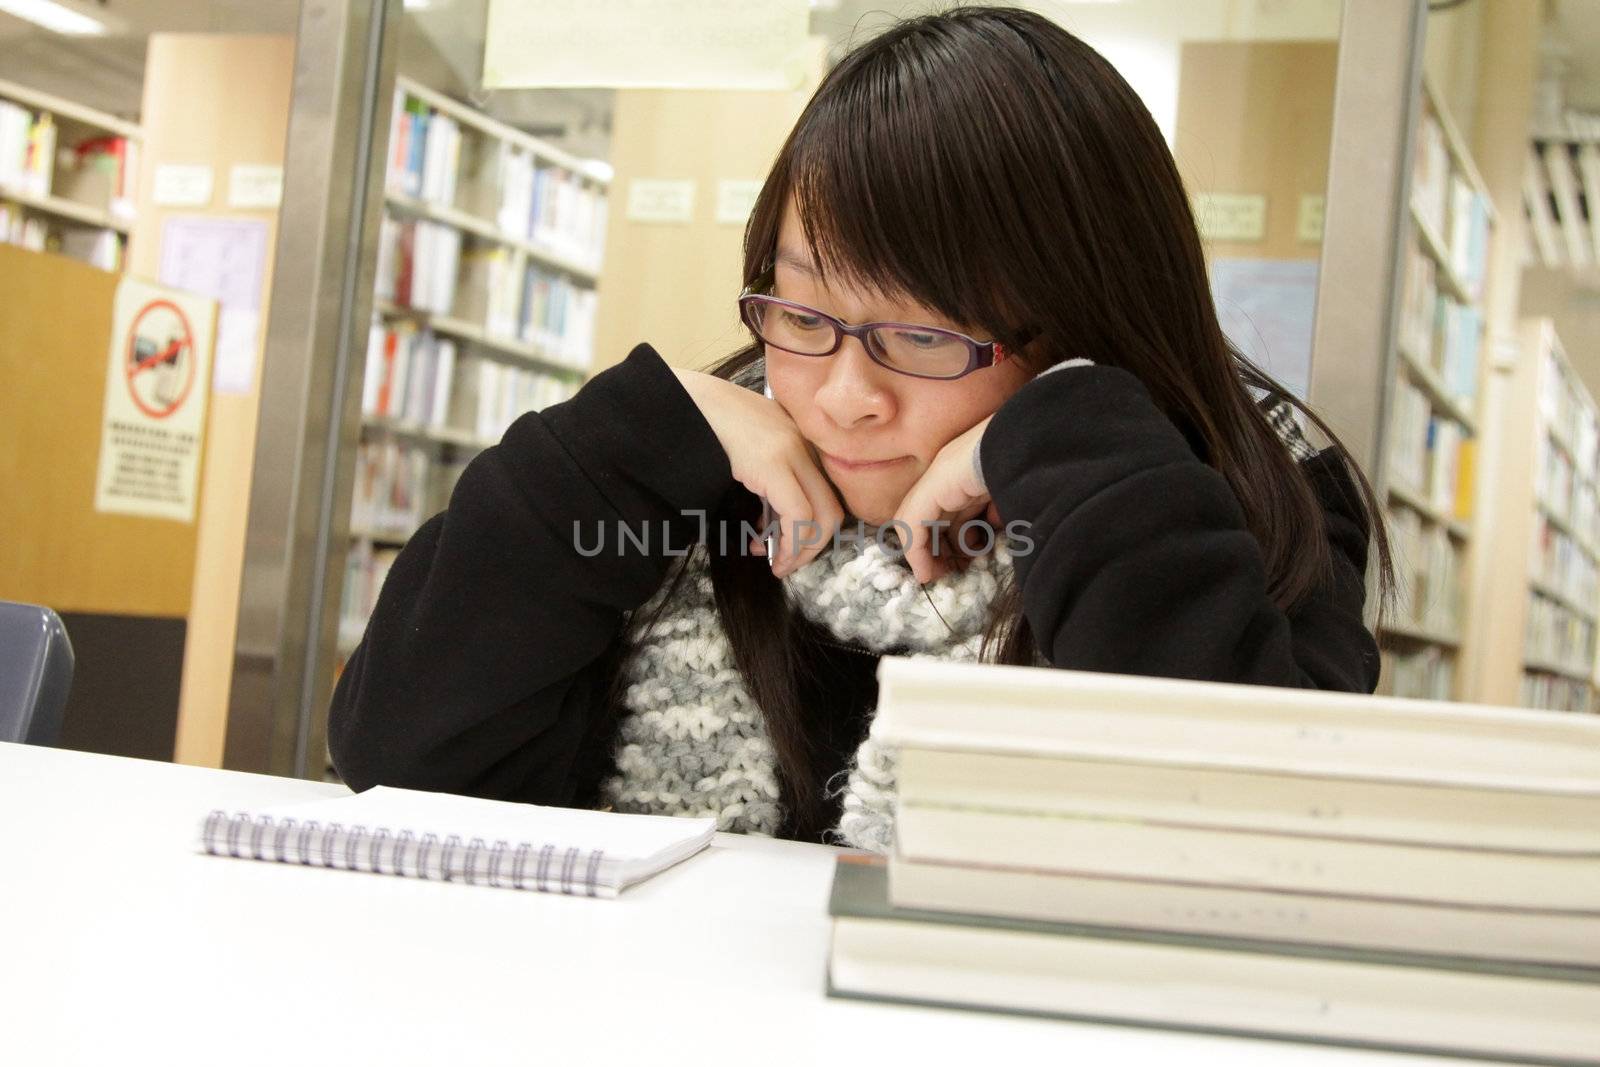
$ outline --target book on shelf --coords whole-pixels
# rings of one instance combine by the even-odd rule
[[[493,226],[511,240],[522,241],[591,270],[598,268],[604,244],[607,195],[598,183],[572,169],[541,157],[529,146],[469,128],[398,87],[391,125],[387,181],[389,192],[460,210]]]
[[[1430,495],[1427,490],[1430,465],[1428,448],[1433,418],[1431,405],[1427,393],[1403,376],[1398,382],[1393,404],[1391,442],[1388,447],[1388,456],[1392,477],[1419,495]]]
[[[1589,681],[1541,671],[1529,669],[1524,671],[1519,691],[1519,701],[1525,706],[1551,711],[1583,713],[1596,711],[1594,685]]]
[[[1483,331],[1482,314],[1475,305],[1464,305],[1441,296],[1436,303],[1437,359],[1433,365],[1447,391],[1470,410],[1476,396],[1480,347]]]
[[[826,981],[830,996],[1362,1046],[1515,1058],[1517,1062],[1592,1063],[1600,1041],[1600,968],[1229,936],[907,907],[892,898],[894,883],[882,858],[847,855],[837,859],[829,912],[834,917]]]
[[[1453,652],[1431,644],[1418,647],[1385,649],[1382,653],[1381,675],[1388,680],[1393,695],[1400,697],[1444,701],[1451,699],[1454,689],[1455,662]]]
[[[1451,161],[1444,131],[1436,117],[1430,113],[1424,112],[1419,121],[1416,154],[1413,159],[1412,178],[1412,205],[1417,214],[1433,233],[1443,239],[1445,229],[1451,174]]]
[[[1449,251],[1452,268],[1465,287],[1469,298],[1475,301],[1481,297],[1487,256],[1489,206],[1486,198],[1476,191],[1468,180],[1458,172],[1450,177],[1450,218]]]
[[[1435,524],[1425,524],[1419,515],[1409,508],[1390,508],[1388,518],[1397,596],[1396,615],[1400,621],[1437,633],[1454,636],[1459,632],[1462,613],[1460,552],[1447,530]]]
[[[500,439],[515,420],[527,412],[539,410],[570,398],[576,391],[577,383],[542,372],[510,365],[483,358],[465,359],[460,378],[453,418],[456,425],[470,426],[479,440],[494,441]]]
[[[387,535],[408,536],[424,519],[428,505],[427,494],[430,478],[430,450],[424,447],[391,440],[372,440],[358,444],[350,524],[353,529],[374,531]]]
[[[0,241],[22,247],[32,251],[46,251],[50,235],[48,226],[42,218],[28,213],[16,206],[6,204],[0,196]]]
[[[411,425],[435,428],[445,428],[451,409],[452,388],[455,379],[456,347],[452,341],[438,338],[432,331],[407,323],[388,325],[375,321],[370,333],[363,387],[362,413],[367,416],[393,419]]]
[[[1595,646],[1595,621],[1535,591],[1530,594],[1523,652],[1527,659],[1556,667],[1560,670],[1588,677],[1593,673]]]
[[[1600,573],[1590,552],[1541,514],[1535,515],[1530,569],[1534,580],[1555,591],[1571,602],[1592,607],[1600,602]],[[1592,489],[1590,495],[1592,507]]]
[[[385,218],[380,227],[375,289],[377,297],[402,307],[447,317],[452,312],[460,266],[462,232],[454,227],[425,220],[399,220]]]
[[[48,112],[37,113],[10,101],[0,100],[0,197],[7,193],[41,199],[50,195],[56,140],[56,125]]]
[[[341,589],[340,634],[359,635],[363,630],[374,609],[384,581],[398,554],[398,549],[387,546],[374,546],[371,542],[363,540],[357,542],[346,555],[344,580]]]
[[[835,873],[828,987],[837,995],[1413,1049],[1573,1059],[1600,1046],[1600,724],[1523,711],[1333,693],[885,657],[871,737],[896,752],[896,834],[889,858],[842,856]]]

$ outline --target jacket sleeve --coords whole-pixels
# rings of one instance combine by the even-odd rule
[[[348,663],[332,700],[328,736],[337,771],[356,790],[380,784],[554,804],[570,803],[579,784],[574,770],[595,703],[611,681],[603,665],[629,613],[657,590],[674,557],[699,539],[702,520],[693,511],[712,508],[733,483],[726,455],[693,401],[656,351],[641,344],[624,362],[599,374],[570,400],[518,419],[499,442],[469,463],[443,512],[424,525],[394,561],[360,645]],[[618,537],[619,524],[649,537],[648,552]]]
[[[1007,524],[1026,522],[1015,563],[1026,617],[1042,652],[1056,668],[1361,692],[1375,689],[1379,667],[1376,643],[1363,621],[1368,535],[1358,495],[1333,452],[1324,452],[1302,465],[1323,505],[1333,565],[1319,587],[1286,613],[1268,597],[1264,557],[1224,476],[1203,462],[1134,376],[1120,369],[1098,366],[1036,377],[997,410],[981,441],[982,463],[996,507]]]

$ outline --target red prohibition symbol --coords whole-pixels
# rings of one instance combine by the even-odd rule
[[[143,307],[134,317],[127,344],[125,370],[129,392],[134,404],[146,415],[156,419],[166,419],[181,407],[193,386],[196,371],[193,332],[183,311],[170,300],[155,300]]]

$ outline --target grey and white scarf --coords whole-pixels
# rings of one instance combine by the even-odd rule
[[[616,811],[716,818],[718,830],[775,835],[783,819],[775,753],[761,711],[745,687],[714,601],[704,545],[692,549],[673,600],[649,628],[638,634],[622,666],[625,688],[616,751],[616,773],[601,783],[602,801]],[[1012,562],[1003,539],[968,567],[921,587],[895,553],[871,537],[841,540],[803,568],[782,579],[787,602],[840,641],[881,653],[893,649],[914,657],[976,662],[997,593],[1010,577]],[[840,843],[881,852],[890,850],[894,819],[895,754],[866,739],[838,781],[828,783],[829,796],[842,794],[842,816],[831,837]],[[1268,417],[1298,460],[1310,453],[1287,406]],[[758,362],[739,383],[759,390],[762,369]],[[655,612],[668,592],[670,582],[640,611]]]
[[[602,783],[602,800],[617,811],[716,818],[719,830],[772,835],[783,819],[774,752],[762,713],[745,686],[715,604],[705,546],[697,546],[685,561],[687,571],[667,609],[637,637],[624,664],[624,705],[616,751],[617,773]],[[968,566],[921,587],[895,553],[871,537],[843,540],[782,580],[788,604],[841,641],[879,653],[893,648],[912,657],[975,661],[997,592],[1012,566],[1003,541]],[[842,791],[843,816],[832,837],[845,844],[887,852],[893,825],[893,754],[867,740],[860,745],[840,784],[830,782],[830,796]],[[667,592],[666,586],[640,611],[655,612]]]

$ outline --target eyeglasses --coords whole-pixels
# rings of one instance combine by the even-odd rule
[[[857,338],[873,361],[889,370],[919,378],[953,380],[1007,359],[1009,352],[997,341],[980,342],[958,332],[933,327],[882,321],[853,326],[810,306],[747,291],[738,298],[742,319],[762,343],[796,355],[820,357],[835,354],[847,336]]]

